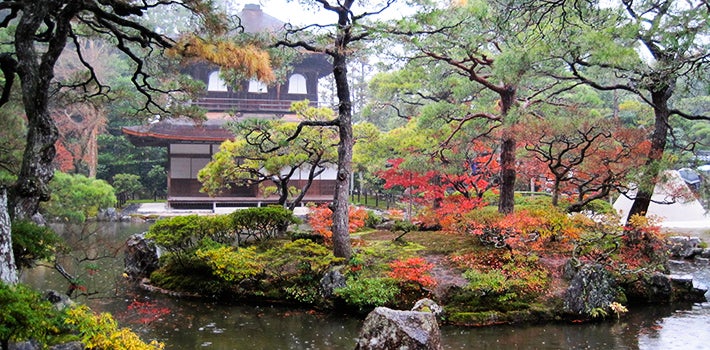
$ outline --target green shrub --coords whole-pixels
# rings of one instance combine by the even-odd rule
[[[79,174],[71,175],[56,171],[53,179],[49,185],[52,193],[50,201],[43,203],[41,207],[42,212],[49,218],[53,219],[57,219],[68,222],[83,222],[90,217],[95,217],[100,209],[115,206],[117,201],[113,188],[106,181],[89,178]]]
[[[282,246],[269,249],[264,255],[264,259],[268,262],[266,269],[270,276],[282,279],[309,274],[320,276],[326,272],[330,266],[334,265],[343,261],[343,258],[336,258],[328,248],[323,245],[304,239],[299,239],[294,241],[286,243]]]
[[[232,218],[228,215],[216,215],[214,216],[210,216],[202,217],[202,234],[207,237],[216,242],[228,245],[233,245],[236,241],[236,235],[232,223]]]
[[[217,277],[227,282],[233,283],[237,283],[245,279],[255,277],[263,271],[265,263],[262,262],[256,251],[256,247],[241,248],[236,250],[231,247],[225,246],[209,249],[198,249],[195,254],[199,258],[203,260],[211,269],[213,274]]]
[[[8,341],[21,341],[33,339],[43,343],[46,343],[50,336],[57,333],[61,324],[60,315],[48,301],[42,299],[38,293],[23,285],[9,286],[0,282],[0,339],[3,349],[7,349]]]
[[[544,269],[538,266],[537,257],[533,255],[529,257],[519,256],[515,261],[511,261],[503,265],[501,269],[494,269],[485,272],[474,269],[465,271],[464,276],[469,282],[465,288],[473,293],[474,298],[487,305],[488,309],[498,309],[504,311],[514,309],[519,305],[523,305],[532,301],[546,291],[550,281],[549,273]]]
[[[244,241],[252,238],[258,241],[274,237],[280,233],[284,233],[287,228],[290,224],[298,223],[298,219],[294,216],[292,212],[281,206],[268,206],[266,207],[250,208],[236,211],[230,214],[233,227],[236,232],[239,236],[245,236]],[[238,245],[242,239],[238,237]]]
[[[479,293],[482,295],[495,294],[499,295],[506,292],[507,288],[507,278],[500,270],[495,270],[488,272],[481,272],[477,270],[468,270],[464,272],[464,276],[469,282],[466,288]]]
[[[60,245],[61,240],[57,234],[48,226],[40,226],[30,221],[24,220],[18,220],[12,223],[12,240],[14,257],[18,268],[28,268],[33,267],[36,261],[49,259],[53,257]]]
[[[381,306],[390,305],[394,303],[395,299],[400,293],[398,282],[390,278],[351,278],[346,281],[346,287],[336,289],[335,293],[340,297],[348,304],[359,309],[361,311],[365,311],[374,307]]]
[[[151,284],[171,291],[200,294],[201,296],[217,298],[227,294],[231,287],[229,283],[225,282],[213,274],[212,270],[204,260],[198,258],[194,255],[190,255],[184,261],[185,265],[174,263],[168,261],[162,265],[159,269],[151,273],[150,278]]]
[[[188,216],[178,216],[159,220],[149,228],[145,238],[154,240],[156,244],[162,247],[167,251],[173,254],[178,263],[183,264],[186,255],[193,252],[196,244],[203,237],[203,221],[198,215],[192,215]]]

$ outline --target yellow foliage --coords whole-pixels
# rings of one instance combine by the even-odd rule
[[[269,54],[265,51],[253,44],[245,44],[241,45],[232,41],[220,39],[221,40],[207,41],[194,35],[190,35],[181,39],[179,43],[168,53],[173,56],[182,56],[188,58],[198,58],[208,61],[226,69],[234,69],[249,77],[255,77],[259,80],[266,83],[273,81],[275,77],[270,64],[271,60]]]
[[[68,310],[65,324],[75,326],[81,338],[87,349],[135,350],[147,350],[164,349],[164,344],[156,341],[152,341],[148,343],[143,342],[134,332],[127,328],[119,328],[117,323],[109,313],[94,314],[87,306],[79,306]]]

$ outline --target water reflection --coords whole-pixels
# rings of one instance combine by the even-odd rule
[[[341,315],[325,314],[308,310],[272,306],[230,305],[162,296],[136,289],[126,284],[120,276],[123,269],[123,253],[112,258],[100,259],[93,275],[88,274],[81,259],[84,255],[75,253],[66,258],[67,269],[86,278],[87,290],[99,292],[79,300],[87,303],[96,310],[112,312],[121,325],[131,327],[146,340],[155,339],[165,342],[167,349],[270,349],[353,349],[362,320]],[[621,319],[591,324],[552,324],[529,326],[499,326],[480,328],[442,327],[443,342],[446,349],[705,349],[710,347],[710,302],[705,304],[665,305],[631,308],[631,312]],[[86,256],[100,256],[121,247],[130,234],[147,230],[148,225],[130,224],[104,224],[99,231],[68,231],[65,236],[88,246]],[[41,289],[53,288],[62,291],[67,287],[67,282],[52,269],[36,268],[23,273],[23,281]],[[693,274],[697,283],[710,284],[710,269],[706,263],[673,265],[674,272],[680,274]]]

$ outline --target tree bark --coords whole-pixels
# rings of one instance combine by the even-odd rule
[[[333,236],[333,252],[336,257],[341,257],[347,260],[351,257],[352,251],[349,233],[349,197],[350,181],[352,170],[353,142],[352,115],[352,106],[350,90],[347,78],[347,46],[351,38],[351,25],[349,17],[349,11],[353,1],[347,0],[338,12],[339,17],[337,35],[335,41],[335,49],[331,55],[333,59],[333,71],[337,95],[339,101],[338,112],[339,141],[338,148],[338,165],[335,194],[333,204],[333,224],[332,228]]]
[[[626,223],[629,224],[629,219],[634,215],[640,215],[645,216],[649,208],[657,180],[659,174],[661,170],[656,164],[662,160],[666,145],[669,127],[669,120],[670,112],[668,106],[668,102],[673,92],[673,84],[663,84],[663,88],[651,92],[652,101],[654,109],[654,131],[651,138],[651,146],[645,166],[643,178],[647,180],[638,184],[638,190],[628,214]]]
[[[14,285],[19,281],[12,248],[11,225],[7,203],[7,190],[4,188],[0,188],[0,282],[10,285]]]
[[[42,30],[43,21],[50,11],[57,11],[53,7],[58,5],[50,1],[34,1],[22,14],[15,33],[15,48],[18,62],[17,72],[21,82],[22,98],[28,122],[28,130],[26,146],[18,179],[12,190],[10,213],[14,218],[30,218],[38,212],[40,202],[49,200],[50,196],[48,182],[52,179],[54,171],[52,162],[56,153],[55,144],[58,137],[58,130],[48,111],[48,104],[54,67],[66,44],[70,28],[70,21],[74,16],[77,4],[67,5],[56,19],[56,25],[44,52],[40,54],[35,45],[36,33]]]
[[[347,80],[347,70],[344,57],[338,59],[334,59],[334,71],[339,101],[339,126],[338,165],[335,194],[333,205],[333,252],[335,256],[349,259],[352,254],[349,232],[349,201],[350,175],[352,173],[353,135],[351,120],[351,104],[349,94],[349,88]]]
[[[514,210],[514,196],[516,177],[516,141],[512,125],[508,125],[503,133],[501,141],[500,166],[500,194],[498,212],[502,214],[511,214]],[[506,86],[499,94],[501,98],[500,107],[501,105],[501,115],[502,119],[505,123],[515,102],[516,88],[513,86]]]

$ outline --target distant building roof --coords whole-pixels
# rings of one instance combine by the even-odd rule
[[[238,15],[241,20],[241,24],[246,32],[251,33],[270,32],[274,32],[278,31],[284,27],[285,23],[278,19],[263,12],[259,4],[246,4],[243,9]]]

